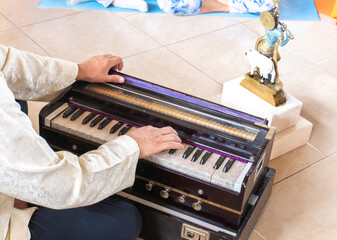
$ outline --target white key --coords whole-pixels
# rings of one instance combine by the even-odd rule
[[[229,158],[226,158],[218,170],[214,170],[213,167],[219,158],[219,154],[212,153],[204,165],[200,165],[200,160],[206,152],[205,150],[194,163],[191,160],[198,148],[196,147],[187,159],[182,158],[183,154],[190,145],[184,144],[184,148],[180,150],[176,150],[174,154],[169,154],[169,150],[153,155],[147,158],[147,160],[164,167],[188,176],[208,182],[218,186],[238,192],[240,192],[242,183],[245,176],[251,167],[251,163],[244,163],[236,160],[228,172],[224,174],[223,169]],[[85,112],[74,121],[69,121],[72,115],[66,118],[62,118],[61,112],[66,108],[63,104],[59,109],[57,109],[52,113],[47,116],[52,128],[101,144],[114,139],[118,137],[118,133],[128,124],[125,124],[118,129],[115,133],[110,134],[110,129],[119,121],[113,120],[101,130],[98,129],[99,124],[104,121],[105,117],[94,127],[90,127],[90,123],[99,115],[96,116],[85,125],[82,124],[83,119],[91,113],[89,112]],[[131,131],[133,127],[128,131]]]
[[[228,172],[224,173],[223,170],[224,167],[229,158],[226,158],[224,162],[219,169],[217,169],[214,173],[211,178],[211,183],[234,191],[234,186],[236,182],[242,173],[246,165],[247,164],[237,160],[236,159]]]
[[[111,127],[115,125],[119,121],[113,120],[103,129],[101,130],[98,129],[99,124],[105,119],[102,119],[95,127],[90,127],[90,124],[98,115],[90,121],[84,125],[82,123],[83,119],[87,117],[91,112],[85,112],[74,121],[70,121],[71,116],[65,119],[60,115],[52,121],[52,128],[57,129],[76,136],[101,144],[112,140],[118,137],[118,131],[112,134],[109,133]]]

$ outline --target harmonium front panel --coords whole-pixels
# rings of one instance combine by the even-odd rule
[[[141,159],[137,167],[136,180],[132,190],[124,190],[129,193],[137,196],[215,223],[221,226],[230,227],[234,229],[238,227],[249,204],[254,197],[250,194],[255,188],[264,171],[269,159],[274,130],[264,125],[263,120],[169,89],[121,74],[127,81],[123,84],[98,84],[78,82],[42,110],[40,114],[40,133],[52,147],[60,150],[64,149],[80,154],[96,148],[100,145],[139,127],[149,125],[157,127],[171,126],[176,130],[183,141],[184,149],[180,150],[167,150],[146,159]]]

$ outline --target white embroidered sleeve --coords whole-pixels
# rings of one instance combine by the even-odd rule
[[[84,154],[79,157],[69,152],[54,152],[43,138],[36,134],[28,117],[21,111],[19,106],[15,101],[12,91],[15,93],[15,97],[24,99],[47,100],[72,82],[77,74],[77,64],[41,57],[28,53],[22,52],[12,48],[7,48],[0,45],[0,169],[0,192],[22,200],[51,208],[67,208],[83,206],[95,203],[123,189],[132,185],[135,177],[135,171],[139,155],[139,148],[136,142],[131,137],[125,136],[119,137],[113,141],[104,144],[96,150]]]
[[[53,98],[63,89],[69,86],[74,82],[78,72],[78,67],[76,63],[66,61],[49,57],[43,57],[27,52],[18,50],[12,47],[7,48],[0,45],[1,60],[0,61],[0,68],[7,82],[8,86],[14,94],[17,99],[28,100],[50,101]]]

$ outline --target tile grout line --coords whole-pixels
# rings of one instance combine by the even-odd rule
[[[242,23],[237,21],[238,22],[229,25],[225,27],[220,28],[206,33],[201,34],[191,37],[181,40],[180,40],[176,42],[167,44],[163,44],[155,39],[151,36],[149,35],[141,29],[135,25],[128,21],[129,18],[134,16],[136,15],[130,15],[132,16],[121,17],[134,27],[136,28],[155,41],[159,44],[164,47],[166,47],[179,43],[199,37],[212,33],[223,30],[226,28],[232,27],[238,25]]]
[[[136,56],[142,54],[156,50],[161,48],[164,46],[160,46],[152,49],[145,50],[138,53],[133,54],[126,56],[122,57],[122,59],[124,59]]]
[[[127,17],[123,17],[119,16],[117,17],[121,18],[128,23],[133,27],[136,28],[136,29],[144,34],[152,40],[159,44],[162,48],[163,45],[158,41],[151,36],[149,35],[141,29],[130,22]],[[134,56],[138,54],[133,54],[135,55],[131,55]],[[133,16],[137,16],[135,15],[130,15]],[[157,49],[156,47],[155,49]]]
[[[23,31],[22,30],[20,27],[16,26],[16,24],[14,23],[7,17],[1,13],[0,14],[12,24],[13,24],[14,28],[8,30],[6,31],[13,30],[17,30],[24,34],[26,36],[35,44],[46,53],[47,53],[48,56],[51,56],[48,52],[37,43],[31,38]]]
[[[0,33],[3,32],[15,29],[16,27],[16,25],[7,18],[4,14],[0,12],[0,15],[4,17],[7,21],[13,25],[13,27],[8,29],[2,30],[1,29]]]
[[[273,186],[274,186],[288,179],[301,172],[315,165],[319,164],[324,161],[328,159],[331,155],[336,154],[334,153],[328,156],[326,156],[316,162],[315,162],[296,172],[290,175],[279,181],[274,183]]]
[[[89,11],[87,10],[83,10],[85,11],[81,11],[69,14],[62,16],[49,19],[41,21],[34,23],[29,24],[21,26],[18,27],[20,28],[28,27],[30,26],[38,24],[47,22],[63,18],[79,14]]]
[[[22,28],[27,26],[31,26],[37,24],[49,21],[62,18],[69,16],[75,15],[87,11],[80,11],[82,12],[77,12],[73,14],[71,14],[64,16],[47,20],[36,23],[26,25],[19,27],[7,17],[7,16],[0,12],[0,14],[12,24],[13,24],[14,28],[6,30],[3,31],[15,30],[19,30],[22,33],[27,37],[35,44],[41,49],[49,56],[51,56],[51,54],[47,51],[34,40],[21,29]],[[2,31],[0,31],[0,32],[4,32]]]
[[[41,46],[34,40],[28,35],[20,28],[16,28],[27,37],[35,44],[40,48],[46,53],[47,53],[48,56],[52,57],[52,55],[46,50]]]
[[[198,68],[193,64],[189,62],[185,59],[182,56],[178,55],[165,46],[163,47],[173,54],[185,62],[192,66],[192,67],[206,76],[217,83],[221,88],[223,84],[218,82],[218,81],[214,79],[210,76]]]
[[[189,62],[181,56],[176,54],[175,52],[171,51],[168,47],[172,46],[172,45],[196,38],[197,38],[208,35],[209,34],[224,30],[225,29],[239,25],[242,25],[252,32],[256,34],[255,32],[251,30],[241,22],[237,22],[237,23],[229,25],[220,29],[215,30],[207,33],[201,34],[197,36],[193,37],[178,41],[178,42],[173,43],[164,45],[165,48],[178,57],[189,64],[202,73],[206,76],[208,77],[220,85],[221,88],[223,84],[223,83],[218,82],[218,81],[210,76],[204,72],[202,71],[193,64]]]
[[[233,24],[232,24],[225,27],[223,27],[219,29],[218,29],[205,33],[195,36],[181,40],[178,41],[173,43],[169,43],[162,46],[168,47],[171,46],[175,44],[182,43],[182,42],[190,40],[196,38],[202,37],[209,34],[224,30],[224,29],[236,26],[236,25],[240,25],[243,23],[238,22]]]
[[[317,151],[321,153],[322,155],[327,156],[326,154],[325,154],[320,150],[314,146],[308,141],[307,144],[308,145],[315,149]]]
[[[128,20],[127,21],[128,17],[123,18],[124,17],[120,17],[122,18],[126,21],[131,25],[143,33],[150,38],[156,42],[160,45],[160,47],[145,51],[125,57],[126,58],[138,55],[139,54],[140,54],[152,51],[160,48],[163,47],[170,52],[182,60],[190,65],[194,68],[202,73],[209,78],[214,81],[221,86],[222,86],[222,83],[220,83],[216,80],[211,77],[210,76],[199,69],[191,63],[189,62],[185,59],[175,53],[171,51],[168,47],[172,45],[195,38],[199,37],[215,32],[220,31],[226,28],[234,26],[241,24],[240,22],[227,26],[223,28],[214,30],[207,33],[201,34],[193,37],[178,41],[174,43],[164,45],[158,41],[138,27],[133,24],[129,21]]]
[[[267,238],[266,238],[259,232],[255,229],[255,232],[259,235],[265,240],[267,240]]]
[[[285,75],[282,76],[288,76],[294,73],[296,73],[300,71],[314,67],[317,67],[326,72],[332,75],[336,75],[324,69],[319,66],[317,65],[319,65],[326,62],[337,59],[337,56],[329,58],[325,60],[321,61],[317,63],[314,63],[307,59],[301,56],[297,55],[292,52],[290,52],[296,56],[298,56],[302,58],[311,63],[311,65],[309,66],[304,67],[296,70],[293,72],[289,73]]]

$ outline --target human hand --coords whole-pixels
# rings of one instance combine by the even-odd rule
[[[291,39],[292,41],[294,38],[294,37],[290,31],[291,30],[287,30],[286,33],[286,37]]]
[[[109,75],[108,73],[111,68],[116,71],[118,70],[121,71],[123,67],[123,60],[119,57],[108,54],[105,55],[95,56],[88,59],[79,64],[78,65],[78,74],[75,80],[81,80],[89,82],[113,82],[120,83],[124,82],[124,78],[118,75]]]
[[[164,150],[171,149],[184,149],[182,142],[177,133],[172,127],[168,127],[158,128],[150,126],[147,126],[135,129],[125,134],[134,139],[137,143],[140,149],[140,154],[139,158],[145,158],[149,156],[160,152]]]

